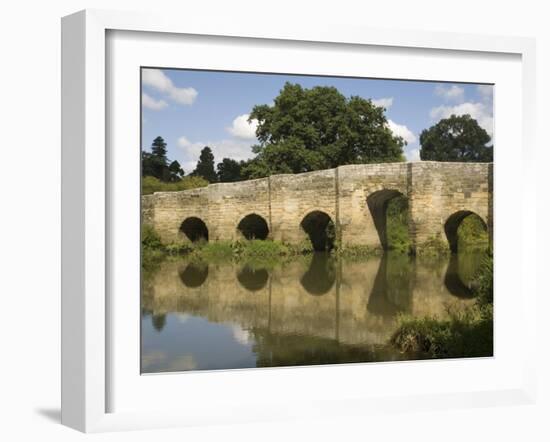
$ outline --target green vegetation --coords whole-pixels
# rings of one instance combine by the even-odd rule
[[[478,122],[469,115],[462,115],[460,116],[452,115],[449,118],[440,120],[438,123],[428,129],[423,130],[420,136],[420,156],[421,160],[442,161],[475,162],[493,162],[493,146],[486,145],[491,141],[491,138],[485,130],[479,126]]]
[[[384,252],[379,248],[374,248],[369,246],[359,245],[346,245],[341,247],[338,247],[337,251],[338,255],[347,258],[351,261],[355,259],[360,260],[374,256],[379,256]]]
[[[267,240],[245,240],[236,242],[222,241],[202,244],[193,248],[191,254],[196,257],[207,259],[233,258],[237,260],[279,258],[306,254],[312,252],[311,243],[307,242],[296,245],[291,245],[283,243],[279,241]]]
[[[240,162],[230,158],[223,158],[221,162],[217,164],[217,174],[219,182],[234,182],[243,180],[242,173],[241,171],[243,166],[246,165],[246,162],[241,160]]]
[[[418,318],[403,316],[399,318],[399,326],[389,342],[402,351],[413,353],[422,358],[450,358],[491,356],[493,352],[493,258],[488,254],[476,278],[476,304],[461,312],[457,312],[450,308],[448,312],[448,318],[442,319],[428,317],[424,318]]]
[[[417,244],[416,251],[416,256],[427,257],[435,257],[444,255],[448,255],[450,251],[448,243],[442,236],[438,234],[430,237],[429,239],[422,244]]]
[[[369,100],[356,96],[348,98],[343,95],[334,87],[319,86],[307,89],[298,84],[286,83],[272,105],[255,105],[250,114],[249,121],[256,120],[258,124],[256,132],[259,143],[251,149],[258,155],[242,168],[242,175],[246,178],[258,178],[280,173],[297,173],[336,167],[340,165],[403,161],[403,147],[406,143],[402,138],[394,135],[390,129],[383,108],[375,105]]]
[[[218,177],[214,168],[214,156],[210,147],[206,146],[201,150],[200,156],[195,169],[191,175],[204,178],[208,182],[218,182]]]
[[[408,228],[408,202],[407,198],[403,196],[399,196],[391,199],[388,203],[386,214],[386,233],[388,249],[404,253],[410,253],[412,244],[410,240]]]
[[[184,172],[180,165],[177,161],[170,162],[167,157],[167,145],[162,137],[158,136],[153,141],[151,148],[151,153],[142,151],[142,161],[141,165],[142,169],[142,176],[151,176],[165,182],[172,182],[179,181],[184,176]]]
[[[142,225],[141,230],[141,263],[142,269],[146,272],[152,272],[157,269],[161,262],[165,258],[166,254],[159,236],[152,227],[146,225]]]
[[[207,186],[209,181],[200,176],[191,176],[185,177],[184,172],[180,165],[177,161],[170,161],[167,157],[167,145],[162,137],[158,136],[153,141],[151,148],[151,152],[142,151],[142,159],[141,163],[142,171],[141,194],[146,195],[156,192],[167,191],[178,191]]]
[[[147,176],[142,178],[142,195],[147,195],[156,192],[179,191],[207,186],[208,182],[204,178],[197,176],[187,176],[178,181],[172,182],[164,182],[152,176]]]
[[[482,220],[476,215],[468,215],[461,223],[458,229],[459,248],[469,247],[467,248],[487,248],[489,245],[489,239],[486,227]]]

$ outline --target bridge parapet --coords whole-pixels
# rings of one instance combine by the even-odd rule
[[[161,192],[142,197],[142,221],[154,227],[165,243],[190,241],[189,237],[179,229],[187,218],[199,218],[206,225],[209,241],[234,240],[242,238],[244,233],[240,227],[242,219],[254,213],[254,219],[265,222],[269,238],[296,244],[307,237],[301,222],[312,212],[326,214],[335,224],[337,237],[343,245],[358,245],[376,248],[385,246],[385,211],[389,200],[399,195],[407,197],[409,204],[409,232],[415,248],[436,238],[448,239],[452,249],[453,233],[463,217],[474,212],[487,224],[490,235],[492,234],[492,163],[411,162],[401,163],[347,165],[332,169],[296,174],[282,174],[260,179],[231,183],[218,183],[202,188],[176,192]]]

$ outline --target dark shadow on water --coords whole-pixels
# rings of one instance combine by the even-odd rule
[[[475,271],[477,270],[478,266],[476,262],[471,262],[472,260],[469,255],[461,256],[457,254],[451,254],[448,266],[445,274],[444,281],[445,286],[452,295],[464,299],[468,299],[474,297],[475,293],[472,287],[471,282]],[[467,267],[464,269],[461,267]]]
[[[251,266],[247,264],[248,265],[243,266],[237,274],[237,278],[240,284],[246,289],[253,292],[263,289],[266,285],[269,279],[269,275],[266,269],[262,268],[256,269]]]
[[[208,264],[204,263],[197,263],[191,262],[184,268],[180,268],[178,272],[180,279],[185,286],[189,288],[195,288],[199,287],[204,284],[208,276],[209,269]]]
[[[328,253],[319,253],[321,252],[313,254],[308,270],[305,272],[300,281],[304,289],[309,293],[317,296],[324,295],[332,289],[336,280],[336,271],[335,258]]]
[[[415,269],[411,262],[411,258],[405,254],[384,254],[381,259],[367,306],[367,310],[372,313],[378,315],[391,317],[401,312],[407,312],[411,311],[412,305],[412,290],[415,280]]]
[[[39,415],[52,422],[60,424],[61,422],[61,410],[58,408],[43,408],[41,409],[35,409],[35,412]]]

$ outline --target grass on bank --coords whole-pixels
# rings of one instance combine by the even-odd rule
[[[407,316],[400,316],[398,329],[391,338],[390,343],[402,351],[416,354],[423,358],[450,358],[492,356],[493,352],[493,262],[492,255],[488,254],[479,271],[476,278],[476,304],[461,312],[449,310],[448,319],[427,318],[415,318]]]
[[[191,244],[163,244],[160,237],[151,226],[142,225],[142,267],[147,270],[154,270],[160,263],[164,259],[171,256],[179,256],[186,255],[191,259],[212,261],[233,259],[238,260],[247,260],[252,259],[269,261],[289,257],[309,254],[313,251],[311,243],[307,241],[294,245],[290,245],[279,241],[265,240],[247,240],[232,242],[228,241],[206,242],[199,242]]]
[[[164,182],[152,176],[144,176],[141,183],[142,189],[142,195],[147,195],[152,194],[155,192],[180,191],[203,187],[207,186],[209,184],[207,180],[199,176],[184,176],[181,180],[174,182]]]

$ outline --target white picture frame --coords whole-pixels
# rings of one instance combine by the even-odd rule
[[[534,347],[536,304],[533,270],[526,264],[529,256],[534,256],[535,244],[536,195],[533,170],[535,162],[534,118],[535,100],[535,45],[533,39],[408,31],[396,33],[385,30],[308,24],[295,27],[289,24],[213,23],[198,19],[183,26],[176,17],[89,10],[62,18],[62,380],[62,422],[66,425],[87,432],[265,420],[332,415],[361,415],[375,410],[394,411],[413,409],[464,407],[533,402],[536,393]],[[421,49],[434,53],[465,52],[481,57],[485,54],[500,54],[518,57],[521,67],[521,107],[514,115],[521,115],[520,140],[522,161],[518,166],[523,184],[516,192],[522,206],[511,224],[521,228],[516,249],[521,258],[521,280],[516,287],[520,289],[523,315],[519,321],[526,348],[518,357],[518,374],[506,384],[451,393],[436,385],[425,392],[368,395],[360,391],[352,397],[334,390],[325,397],[321,394],[294,405],[275,401],[270,405],[253,402],[256,387],[282,375],[289,379],[300,375],[300,369],[242,371],[238,373],[203,373],[193,378],[197,385],[213,384],[223,389],[230,377],[249,393],[227,405],[227,398],[220,398],[217,408],[203,403],[193,409],[171,407],[113,411],[109,403],[109,396],[113,386],[109,375],[113,359],[110,342],[111,327],[115,318],[110,310],[111,266],[113,257],[110,248],[116,229],[111,228],[114,200],[111,187],[109,139],[106,122],[110,117],[109,100],[108,55],[107,33],[112,32],[150,32],[168,36],[208,36],[285,42],[286,46],[300,43],[338,45],[342,48],[367,46],[382,49],[399,48],[403,51]],[[322,376],[360,376],[366,365],[322,367]],[[465,368],[461,361],[436,362],[456,372]],[[420,362],[410,368],[425,377],[428,364]],[[373,364],[380,370],[395,370],[389,365]],[[310,368],[305,379],[319,376]],[[173,382],[164,377],[164,388]],[[498,263],[498,244],[494,254]],[[508,326],[503,321],[501,331]]]

